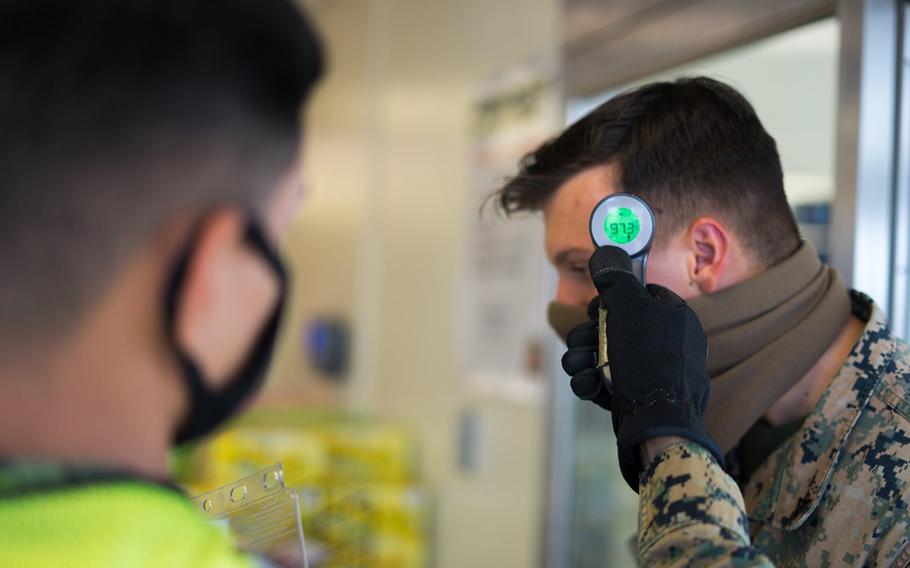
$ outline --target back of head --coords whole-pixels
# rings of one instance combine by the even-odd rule
[[[791,255],[799,245],[798,229],[784,193],[782,169],[775,142],[762,125],[748,101],[734,89],[715,80],[701,77],[649,84],[610,99],[522,160],[520,171],[499,193],[499,204],[508,212],[541,209],[566,180],[587,169],[612,163],[618,166],[621,190],[642,196],[654,208],[658,225],[655,238],[658,244],[687,227],[699,215],[711,215],[728,224],[759,263],[768,267]]]
[[[65,333],[95,302],[126,259],[173,220],[221,203],[256,209],[297,154],[300,108],[323,70],[320,43],[302,14],[287,0],[79,0],[10,0],[0,4],[0,270],[0,354],[12,354]]]

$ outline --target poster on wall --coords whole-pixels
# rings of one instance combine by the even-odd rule
[[[462,313],[465,374],[472,391],[513,400],[538,400],[542,392],[541,374],[543,337],[546,331],[545,306],[552,289],[551,276],[545,266],[543,222],[540,215],[522,213],[508,218],[498,207],[492,194],[515,172],[522,157],[558,131],[562,123],[562,108],[551,65],[535,64],[521,67],[500,75],[483,86],[471,116],[472,143],[470,152],[472,193],[467,206],[468,244],[464,309]]]

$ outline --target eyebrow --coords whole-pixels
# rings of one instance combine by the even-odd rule
[[[565,249],[556,254],[553,259],[553,264],[558,265],[569,261],[571,256],[577,255],[581,255],[584,259],[589,255],[588,251],[580,248],[568,248],[570,249]]]

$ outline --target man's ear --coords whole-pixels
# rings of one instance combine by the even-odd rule
[[[177,339],[185,349],[193,344],[195,322],[209,310],[217,300],[217,283],[224,257],[231,248],[241,241],[243,234],[243,220],[238,212],[230,210],[219,210],[205,217],[195,230],[187,264],[178,299],[176,326]]]
[[[175,325],[176,338],[181,349],[197,363],[208,377],[220,382],[227,378],[247,354],[251,344],[273,306],[278,293],[278,285],[268,266],[246,243],[246,219],[238,210],[220,209],[208,214],[196,230],[183,281],[180,288]]]
[[[711,217],[700,217],[693,221],[686,233],[686,244],[692,253],[689,258],[688,275],[690,282],[699,288],[702,293],[712,293],[720,288],[725,279],[725,273],[728,268],[730,258],[729,254],[731,242],[729,233],[722,223]]]

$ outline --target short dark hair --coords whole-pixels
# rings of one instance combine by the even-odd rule
[[[799,245],[799,232],[784,191],[782,167],[774,139],[765,130],[749,102],[732,87],[704,76],[648,84],[614,97],[523,158],[519,173],[498,192],[498,203],[508,213],[542,209],[557,189],[571,177],[589,168],[616,163],[622,190],[643,197],[652,207],[658,220],[655,238],[658,242],[684,228],[699,215],[711,214],[728,223],[760,263],[768,267],[791,255]]]
[[[258,208],[297,154],[302,106],[324,69],[320,42],[305,17],[289,0],[7,0],[0,4],[0,260],[0,344],[18,343],[57,332],[89,307],[128,256],[177,216],[197,214],[218,203]]]

